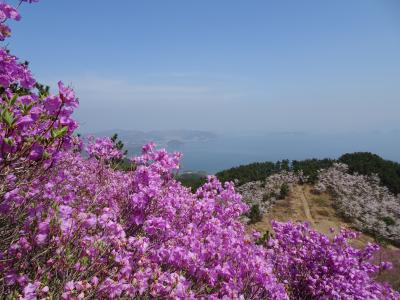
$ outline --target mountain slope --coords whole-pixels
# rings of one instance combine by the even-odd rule
[[[337,232],[342,228],[351,228],[351,224],[339,216],[338,216],[334,207],[334,199],[329,193],[323,193],[316,195],[311,192],[312,187],[308,185],[296,185],[285,199],[279,200],[264,214],[262,220],[254,224],[247,225],[249,230],[254,229],[262,233],[267,231],[272,232],[270,221],[275,220],[284,222],[289,221],[305,221],[310,223],[311,227],[331,237],[335,234],[330,231],[332,227]],[[392,245],[384,245],[375,260],[387,260],[392,262],[394,267],[392,270],[384,271],[379,275],[379,279],[390,282],[396,289],[400,290],[400,249]],[[364,246],[369,242],[375,242],[372,237],[364,233],[360,233],[359,239],[353,241],[354,247],[360,247]]]

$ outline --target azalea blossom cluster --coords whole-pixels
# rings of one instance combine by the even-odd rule
[[[324,235],[310,228],[309,223],[301,224],[272,222],[275,237],[267,242],[271,250],[274,267],[274,272],[280,280],[286,284],[287,290],[291,299],[396,299],[400,296],[388,286],[376,283],[370,276],[391,266],[387,263],[376,265],[370,263],[371,258],[379,249],[378,245],[369,244],[363,249],[357,249],[349,245],[349,241],[357,237],[356,233],[343,229],[331,240]]]
[[[0,294],[12,299],[116,299],[121,298],[148,299],[288,299],[295,296],[294,289],[308,288],[310,282],[293,280],[293,266],[298,256],[294,248],[302,249],[306,239],[296,238],[301,232],[297,224],[288,224],[288,230],[280,232],[276,226],[277,236],[265,246],[256,243],[260,234],[248,235],[240,217],[249,210],[231,183],[221,184],[213,175],[194,194],[174,179],[179,166],[180,154],[157,150],[153,144],[144,145],[142,155],[132,159],[136,167],[126,172],[115,170],[107,160],[122,157],[109,139],[92,139],[87,146],[88,156],[81,155],[82,141],[72,135],[78,124],[70,117],[78,102],[72,90],[60,83],[58,95],[51,95],[38,85],[35,93],[32,83],[26,86],[18,72],[13,72],[21,66],[15,58],[11,68],[2,68],[9,62],[1,62],[0,76],[8,80],[1,83],[1,103],[0,138],[1,144],[0,177]],[[398,299],[399,295],[386,286],[368,280],[364,273],[375,272],[379,268],[365,263],[356,264],[362,257],[344,247],[337,250],[337,261],[343,255],[346,270],[363,283],[341,295],[343,289],[340,285],[339,295],[331,298],[356,299],[368,294],[375,299]],[[313,239],[308,247],[315,258],[330,252],[335,245]],[[335,274],[324,281],[323,290],[319,291],[320,285],[315,285],[314,299],[324,294],[329,299],[339,281],[331,280]],[[279,245],[291,241],[286,251]],[[342,272],[341,268],[331,267],[330,272]],[[6,14],[4,6],[0,6],[1,13]],[[376,292],[371,291],[371,286],[376,287]],[[306,269],[299,269],[302,276]],[[316,269],[309,267],[310,274]]]
[[[30,165],[42,160],[52,161],[53,155],[72,146],[73,142],[72,134],[77,127],[77,123],[70,117],[78,102],[73,91],[61,82],[58,83],[59,93],[55,95],[49,95],[33,78],[27,64],[19,62],[17,58],[9,53],[8,49],[0,47],[0,82],[1,90],[0,107],[1,111],[0,120],[0,159],[1,167],[0,171],[2,175],[7,174],[7,169],[18,170],[23,170]],[[20,16],[16,10],[8,4],[0,3],[0,14],[2,30],[9,27],[3,23],[8,19],[20,20]]]
[[[334,164],[334,166],[328,169],[319,171],[319,181],[314,189],[318,192],[323,192],[328,190],[334,193],[335,197],[335,204],[340,214],[349,219],[357,229],[372,233],[377,236],[387,239],[396,243],[400,244],[400,200],[399,196],[395,196],[389,191],[387,187],[381,185],[378,176],[368,176],[356,174],[349,174],[347,165],[343,164]]]
[[[100,158],[109,161],[113,159],[120,159],[124,156],[123,155],[122,151],[118,150],[115,146],[113,142],[110,137],[99,138],[89,137],[89,143],[87,147],[86,146],[86,150],[90,157]]]
[[[3,93],[0,100],[1,116],[3,122],[0,123],[1,136],[0,147],[0,162],[5,166],[15,169],[42,160],[47,160],[53,158],[52,156],[62,149],[66,149],[71,147],[73,143],[71,135],[77,127],[77,123],[71,118],[73,108],[77,106],[77,100],[72,90],[59,82],[59,95],[39,95],[34,92],[15,91],[12,87],[8,86]],[[16,83],[17,79],[15,77],[12,83]],[[14,74],[10,74],[10,79]]]
[[[269,176],[263,181],[257,181],[249,182],[237,187],[237,191],[243,196],[244,201],[250,205],[258,205],[262,213],[268,210],[277,200],[281,191],[282,186],[286,185],[290,192],[294,185],[304,180],[304,175],[300,172],[297,173],[289,171],[282,171]]]
[[[20,15],[16,9],[10,5],[6,3],[2,2],[3,3],[0,3],[0,40],[2,41],[6,38],[11,35],[11,31],[9,27],[4,23],[9,19],[14,20],[20,20]]]
[[[0,267],[4,275],[3,290],[5,294],[21,294],[24,298],[53,296],[65,299],[82,298],[91,296],[113,298],[124,296],[142,298],[159,296],[183,299],[207,297],[213,299],[224,297],[235,298],[241,295],[247,298],[274,298],[285,299],[286,292],[283,286],[276,281],[264,248],[256,245],[245,233],[243,225],[238,218],[248,208],[234,191],[232,184],[222,185],[213,177],[193,195],[173,179],[173,172],[177,167],[177,155],[170,155],[162,150],[156,152],[151,145],[144,147],[144,154],[134,159],[137,166],[135,172],[119,172],[108,167],[101,159],[81,157],[78,153],[66,152],[49,171],[25,187],[17,187],[10,183],[5,197],[13,209],[0,217],[9,224],[9,233],[1,237],[10,241],[2,251]]]
[[[13,83],[20,83],[22,87],[27,88],[31,88],[35,82],[30,73],[26,65],[18,62],[16,57],[9,54],[9,51],[4,47],[0,47],[0,67],[2,71],[0,75],[0,85],[4,87],[8,86]],[[18,11],[12,6],[2,1],[0,3],[0,41],[4,41],[8,37],[11,35],[11,31],[6,22],[9,20],[14,20],[19,21],[21,17]],[[35,0],[23,0],[20,2],[32,2]]]

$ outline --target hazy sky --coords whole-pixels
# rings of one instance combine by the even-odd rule
[[[37,5],[23,5],[21,22],[12,24],[14,37],[9,40],[9,48],[18,56],[31,62],[31,67],[37,78],[44,82],[53,84],[61,79],[75,88],[81,103],[76,115],[84,131],[90,131],[117,128],[145,130],[154,129],[178,129],[182,128],[240,132],[251,131],[387,131],[400,129],[400,0],[274,1],[170,0],[161,1],[41,0]]]

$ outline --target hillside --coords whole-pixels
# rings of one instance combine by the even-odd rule
[[[309,222],[313,228],[329,236],[333,236],[333,235],[329,228],[334,228],[336,233],[341,228],[352,228],[351,224],[338,215],[334,206],[334,199],[330,194],[324,193],[317,195],[312,193],[312,186],[308,185],[296,185],[286,198],[281,200],[277,200],[270,210],[264,214],[262,220],[253,224],[247,226],[251,229],[256,229],[257,231],[264,232],[267,230],[271,231],[270,221],[275,220],[284,222],[291,221]],[[371,236],[361,233],[360,234],[360,238],[357,243],[365,244],[368,242],[373,242],[374,240]],[[389,248],[397,248],[390,245]]]
[[[332,238],[342,228],[348,228],[354,230],[359,230],[359,238],[350,243],[357,248],[362,248],[369,243],[378,242],[374,236],[378,238],[382,247],[374,258],[376,262],[389,261],[393,264],[393,269],[380,272],[378,276],[378,280],[390,282],[393,287],[400,291],[400,249],[392,244],[382,243],[382,237],[388,234],[387,227],[391,225],[391,241],[398,241],[395,224],[399,222],[397,211],[400,207],[399,197],[392,193],[397,191],[397,185],[400,180],[397,172],[399,164],[385,160],[376,155],[369,153],[353,153],[342,155],[338,160],[326,159],[311,159],[299,161],[292,161],[286,160],[275,162],[254,163],[237,167],[222,171],[216,174],[221,181],[231,180],[236,182],[237,190],[250,207],[250,211],[243,220],[247,223],[248,232],[254,229],[263,234],[267,232],[273,232],[271,224],[272,220],[285,222],[292,221],[308,222],[312,228]],[[179,180],[194,191],[205,182],[205,178],[201,176],[181,176]],[[338,163],[346,161],[349,165],[343,169],[343,165]],[[320,194],[315,193],[314,189],[321,189]],[[381,199],[380,202],[373,199]]]
[[[243,165],[220,171],[215,175],[222,181],[232,181],[237,180],[239,185],[254,181],[263,180],[269,175],[283,171],[292,171],[297,173],[301,171],[304,175],[308,177],[308,182],[315,183],[317,179],[319,170],[329,168],[335,163],[343,163],[349,166],[349,172],[352,174],[370,175],[377,174],[382,184],[388,188],[395,195],[400,193],[400,164],[391,160],[387,160],[375,154],[366,152],[345,153],[337,159],[333,159],[327,158],[321,159],[289,160],[285,160],[274,162],[259,162]]]
[[[400,290],[400,249],[399,245],[400,199],[399,195],[394,195],[391,190],[380,180],[386,176],[383,170],[393,170],[397,163],[391,163],[373,155],[373,161],[367,160],[372,154],[364,153],[356,153],[342,156],[350,163],[351,167],[344,164],[329,160],[309,160],[288,164],[283,168],[277,163],[273,174],[255,181],[239,182],[237,189],[242,195],[244,200],[250,207],[250,211],[244,221],[248,223],[247,228],[248,232],[255,230],[263,234],[274,235],[274,231],[271,225],[271,221],[290,222],[306,222],[310,224],[311,228],[331,238],[339,232],[341,228],[347,228],[359,233],[358,239],[350,241],[352,246],[361,249],[371,243],[377,243],[382,247],[373,257],[374,262],[389,261],[393,264],[393,269],[380,272],[377,276],[378,280],[390,282],[393,287]],[[222,172],[224,176],[238,174],[238,169],[246,173],[240,179],[248,178],[246,174],[260,174],[261,170],[256,168],[266,164],[252,164]],[[323,164],[327,167],[319,169]],[[391,182],[397,181],[395,176]],[[355,169],[364,171],[359,173]]]
[[[324,234],[331,237],[342,228],[352,228],[351,224],[338,215],[334,205],[334,199],[329,193],[322,193],[318,195],[311,193],[312,186],[308,185],[296,185],[286,198],[276,201],[269,211],[263,215],[261,221],[248,225],[248,231],[256,230],[262,233],[268,232],[273,232],[270,222],[274,220],[285,222],[290,221],[305,221],[309,223],[311,227]],[[393,270],[387,270],[379,274],[378,278],[383,281],[387,281],[391,283],[393,287],[400,290],[400,256],[400,248],[388,244],[381,249],[375,258],[378,262],[383,259],[393,262]],[[351,243],[358,248],[365,246],[369,242],[375,242],[374,238],[361,232],[359,238]],[[331,232],[330,228],[336,229],[334,233]]]

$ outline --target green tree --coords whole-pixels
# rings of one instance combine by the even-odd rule
[[[342,155],[339,159],[339,161],[348,165],[350,173],[357,173],[365,175],[377,174],[380,179],[382,185],[385,185],[392,193],[396,194],[400,194],[400,164],[389,160],[386,160],[375,154],[367,152],[355,152],[357,153],[346,154]]]
[[[248,216],[250,220],[250,224],[258,222],[262,220],[262,213],[258,204],[253,204],[250,209]]]
[[[289,193],[289,188],[288,184],[284,183],[283,183],[280,190],[279,199],[283,199],[287,197]]]
[[[127,153],[128,155],[128,150],[124,148],[124,143],[120,140],[118,139],[118,135],[116,132],[115,134],[111,136],[111,139],[114,144],[115,148],[122,152],[123,156],[122,158],[113,158],[111,162],[111,166],[115,169],[121,170],[124,171],[129,171],[134,169],[134,165],[133,164],[130,160],[126,158]]]

